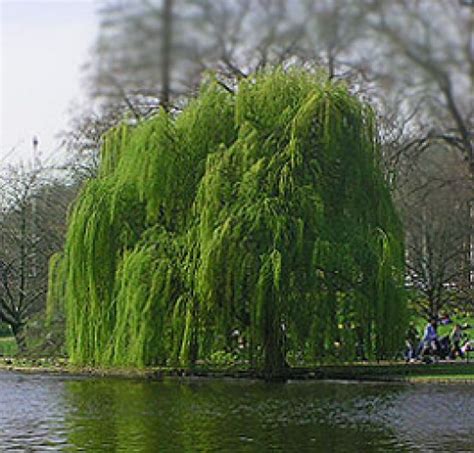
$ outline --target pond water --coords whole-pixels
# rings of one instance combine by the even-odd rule
[[[225,452],[305,451],[338,452],[447,452],[474,452],[474,385],[416,385],[319,382],[290,382],[286,384],[266,384],[261,382],[224,380],[167,380],[160,382],[109,379],[92,379],[0,372],[0,451],[37,452],[55,451],[182,452],[206,451]]]

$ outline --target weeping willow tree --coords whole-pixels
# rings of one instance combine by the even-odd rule
[[[390,357],[399,349],[405,326],[405,305],[403,297],[403,233],[379,164],[380,154],[373,111],[350,94],[344,85],[323,80],[304,70],[278,70],[243,80],[233,95],[211,81],[204,85],[198,97],[176,118],[163,111],[135,126],[120,125],[105,136],[99,177],[86,185],[72,209],[64,253],[54,260],[51,272],[50,300],[53,307],[63,306],[67,317],[67,346],[72,362],[80,364],[145,366],[168,363],[188,366],[230,346],[232,332],[240,332],[251,367],[275,376],[296,359],[309,363],[355,359],[362,348],[368,358]]]

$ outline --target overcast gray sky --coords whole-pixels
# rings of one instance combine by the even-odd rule
[[[97,28],[97,20],[95,13],[97,2],[93,0],[0,0],[0,160],[0,166],[8,162],[28,161],[32,156],[32,137],[36,135],[39,139],[43,157],[58,153],[59,139],[55,136],[67,126],[70,106],[73,101],[83,101],[82,78],[80,68],[85,61],[96,36]]]

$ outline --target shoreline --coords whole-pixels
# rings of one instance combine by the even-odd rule
[[[409,364],[397,362],[387,363],[325,365],[310,367],[296,367],[288,369],[284,376],[278,377],[276,381],[337,381],[422,384],[430,383],[451,384],[465,384],[474,385],[474,363],[470,362],[441,363],[433,364]],[[66,359],[36,358],[12,358],[2,357],[0,361],[0,371],[36,375],[49,375],[79,377],[132,379],[158,381],[166,378],[177,379],[243,379],[259,381],[265,381],[264,376],[256,371],[239,368],[220,368],[208,366],[198,366],[192,369],[167,367],[129,368],[112,367],[108,368],[75,366],[67,363]]]

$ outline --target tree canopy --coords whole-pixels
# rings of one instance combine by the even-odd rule
[[[71,212],[65,250],[51,268],[50,304],[66,307],[68,352],[73,363],[144,366],[164,363],[190,365],[230,346],[233,332],[239,332],[251,365],[271,375],[279,374],[288,363],[355,359],[357,349],[372,358],[390,357],[398,350],[405,330],[406,313],[403,292],[403,232],[381,169],[375,118],[370,108],[351,95],[345,86],[303,70],[264,72],[241,81],[234,95],[209,79],[196,98],[177,117],[164,111],[133,126],[122,124],[104,136],[99,177],[86,183]]]

